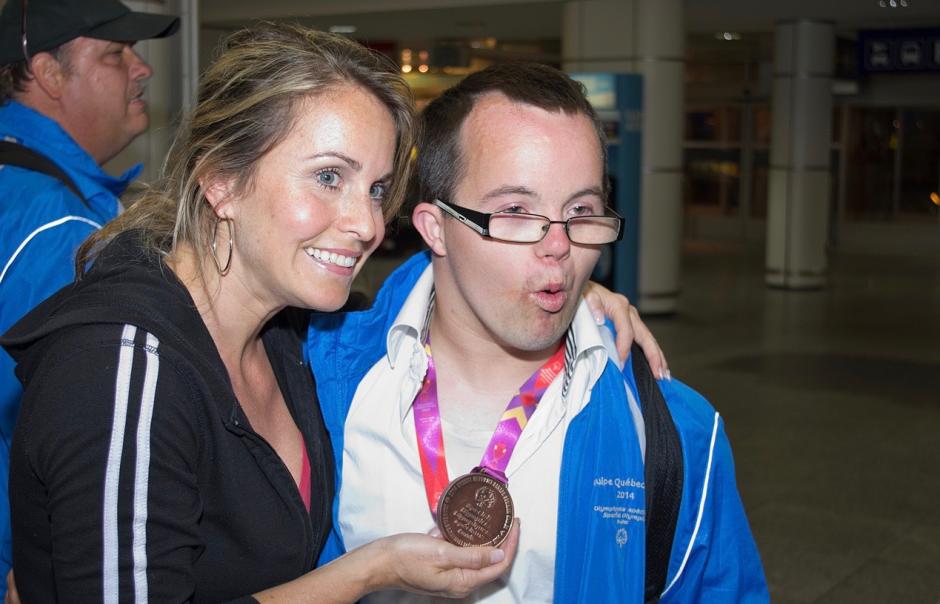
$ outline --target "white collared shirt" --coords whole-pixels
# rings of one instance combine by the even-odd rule
[[[357,388],[345,425],[342,480],[340,492],[339,525],[348,550],[382,537],[403,532],[426,533],[435,526],[428,506],[417,447],[412,403],[426,375],[427,357],[420,339],[433,283],[432,267],[427,268],[407,299],[387,337],[387,356],[374,365]],[[566,400],[561,398],[562,380],[560,376],[550,385],[519,439],[506,470],[517,516],[521,521],[520,546],[510,574],[467,597],[464,602],[506,603],[511,602],[551,602],[553,593],[555,549],[560,466],[567,426],[590,399],[591,390],[605,367],[609,355],[587,305],[581,301],[572,324],[575,346],[574,367]],[[441,416],[449,479],[465,474],[478,464],[493,432],[462,429]],[[436,598],[399,592],[379,592],[366,597],[365,602],[434,602]],[[628,389],[628,396],[641,442],[643,429],[638,407]]]

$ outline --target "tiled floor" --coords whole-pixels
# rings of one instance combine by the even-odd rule
[[[769,289],[762,285],[762,251],[699,243],[686,245],[679,314],[648,321],[668,355],[672,372],[707,396],[722,411],[735,453],[739,485],[764,562],[774,603],[940,603],[940,257],[915,259],[833,256],[829,287],[818,292],[791,292]]]

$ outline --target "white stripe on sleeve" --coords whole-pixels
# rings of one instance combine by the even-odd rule
[[[101,224],[81,216],[73,216],[69,215],[50,222],[37,228],[28,235],[17,247],[12,255],[5,264],[3,269],[0,273],[0,283],[2,283],[8,271],[19,255],[32,239],[45,230],[56,227],[67,222],[76,221],[84,223],[89,225],[96,229],[101,229]]]
[[[113,422],[105,476],[103,520],[103,603],[108,604],[117,604],[119,597],[118,507],[119,483],[131,378],[133,366],[134,347],[133,343],[136,333],[136,326],[126,324],[123,330],[116,377]]]
[[[719,415],[716,411],[714,415],[713,431],[712,432],[703,487],[695,524],[689,543],[679,568],[676,574],[661,595],[664,596],[670,591],[682,574],[688,561],[700,527],[709,490],[709,483],[713,460],[713,456],[719,424]]]
[[[148,600],[146,541],[146,529],[148,514],[148,494],[150,459],[150,444],[151,424],[159,366],[159,357],[156,352],[160,341],[148,332],[146,348],[146,368],[142,394],[140,415],[137,430],[137,444],[134,495],[133,545],[135,601],[141,604],[146,604]]]

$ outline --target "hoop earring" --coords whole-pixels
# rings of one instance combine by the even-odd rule
[[[225,276],[229,271],[231,267],[233,252],[234,230],[233,221],[230,219],[225,219],[217,218],[214,226],[210,248],[212,257],[215,263],[220,276]],[[225,222],[228,229],[228,256],[224,268],[219,259],[217,249],[217,235],[220,222]]]

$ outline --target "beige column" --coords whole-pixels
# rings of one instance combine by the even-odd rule
[[[564,7],[562,34],[563,67],[566,71],[589,72],[640,73],[643,77],[642,155],[638,273],[638,300],[633,301],[642,311],[649,313],[670,313],[675,311],[679,289],[682,215],[682,147],[684,116],[683,100],[684,80],[684,32],[681,0],[571,0]]]
[[[824,286],[826,278],[826,239],[828,230],[830,185],[830,151],[832,100],[831,91],[835,41],[832,23],[801,20],[778,23],[775,34],[775,59],[772,107],[773,117],[770,159],[765,280],[769,286],[791,289],[812,289]]]

